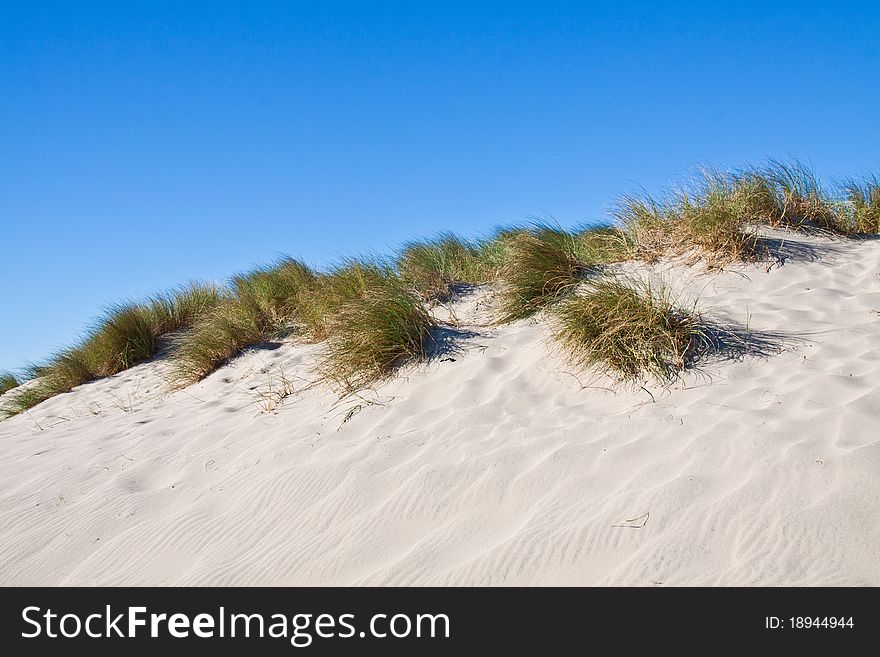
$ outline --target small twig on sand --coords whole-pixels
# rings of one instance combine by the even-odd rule
[[[612,525],[612,527],[627,528],[641,528],[645,526],[649,518],[649,512],[642,515],[632,519],[628,519],[619,524]],[[639,522],[641,520],[641,524],[634,524]]]

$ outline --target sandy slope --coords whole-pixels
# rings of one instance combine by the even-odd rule
[[[0,582],[7,584],[652,584],[880,584],[880,243],[787,236],[785,264],[738,266],[721,273],[669,265],[651,270],[695,296],[710,316],[747,324],[767,341],[760,354],[712,361],[670,389],[609,390],[601,378],[572,373],[548,347],[546,322],[524,322],[498,328],[485,325],[493,297],[486,289],[466,295],[452,306],[461,326],[443,334],[444,354],[361,397],[339,400],[323,386],[309,386],[316,346],[290,344],[250,352],[196,386],[169,394],[162,384],[163,362],[150,363],[51,400],[27,414],[0,423]],[[273,407],[284,375],[296,391]]]

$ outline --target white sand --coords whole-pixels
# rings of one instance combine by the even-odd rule
[[[495,329],[480,324],[490,310],[491,292],[479,290],[453,305],[462,326],[452,358],[416,367],[358,399],[339,400],[323,386],[308,387],[317,346],[291,344],[248,353],[188,390],[168,393],[162,382],[163,362],[150,363],[52,399],[29,413],[0,423],[0,582],[7,585],[178,584],[318,585],[385,584],[879,585],[880,567],[880,244],[788,235],[788,259],[783,266],[739,265],[721,273],[673,266],[654,269],[701,299],[709,317],[728,317],[755,330],[787,334],[780,353],[709,362],[670,389],[603,390],[606,380],[571,371],[548,347],[546,322],[523,322]],[[282,372],[297,390],[268,412],[259,397],[279,388]]]

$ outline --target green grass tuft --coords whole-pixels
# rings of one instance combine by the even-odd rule
[[[270,267],[257,269],[247,274],[233,277],[232,284],[235,296],[246,311],[253,315],[254,320],[269,331],[279,330],[294,317],[306,291],[314,281],[315,275],[306,265],[294,259],[285,258]]]
[[[781,225],[797,228],[813,227],[836,232],[845,232],[838,209],[834,201],[821,184],[815,173],[805,164],[796,160],[786,161],[770,160],[764,172],[764,177],[775,187],[778,209],[771,221],[771,225]]]
[[[371,290],[381,286],[383,282],[396,276],[391,265],[381,260],[364,258],[360,259],[348,259],[328,273],[318,276],[310,294],[300,309],[300,317],[304,328],[314,342],[326,339],[333,329],[339,309],[347,303],[365,298]]]
[[[10,393],[0,411],[3,416],[11,416],[25,411],[50,398],[93,380],[98,377],[95,372],[96,366],[93,353],[89,353],[84,345],[57,353],[47,364],[30,367],[29,375],[34,380]]]
[[[875,179],[847,182],[842,187],[826,188],[810,168],[797,160],[787,161],[770,160],[764,168],[750,168],[729,174],[705,169],[701,180],[687,188],[668,192],[659,200],[648,195],[623,197],[614,216],[623,229],[630,235],[636,257],[652,261],[670,253],[698,252],[711,264],[720,264],[732,260],[750,260],[765,255],[755,231],[758,225],[785,227],[797,230],[812,229],[847,235],[874,234],[880,232],[880,183]]]
[[[765,174],[752,168],[747,169],[729,174],[726,179],[728,184],[731,188],[731,199],[744,221],[753,225],[763,225],[778,226],[782,224],[783,206],[777,189],[772,180]]]
[[[443,300],[448,298],[455,283],[476,285],[488,282],[493,278],[496,267],[495,249],[487,243],[472,243],[464,241],[452,234],[443,234],[435,239],[407,244],[398,258],[397,269],[402,279],[426,298]]]
[[[408,361],[425,359],[434,322],[423,307],[421,302],[407,287],[406,283],[393,273],[362,263],[349,263],[346,267],[331,273],[319,288],[327,294],[321,303],[320,335],[327,337],[326,347],[319,366],[324,374],[344,390],[349,391],[368,385],[389,375],[399,366]]]
[[[750,195],[746,194],[727,177],[707,175],[695,197],[681,196],[678,203],[679,227],[682,239],[704,254],[704,258],[711,264],[733,260],[751,260],[761,255],[757,233],[748,223],[755,210]]]
[[[29,375],[36,380],[14,394],[1,411],[6,415],[13,415],[24,411],[45,400],[98,378],[115,374],[154,357],[159,350],[160,338],[169,333],[186,328],[218,302],[219,292],[211,286],[196,284],[156,297],[143,304],[132,304],[113,307],[105,313],[77,346],[60,352],[43,364],[32,367]]]
[[[614,214],[622,229],[629,237],[634,256],[652,263],[668,254],[692,254],[712,265],[719,265],[734,260],[752,260],[762,255],[760,243],[753,224],[767,202],[757,179],[736,177],[705,169],[697,182],[688,187],[667,192],[660,200],[647,195],[622,197]]]
[[[218,301],[197,318],[190,330],[180,334],[174,340],[172,356],[172,379],[180,386],[200,380],[247,347],[266,341],[287,330],[296,328],[300,320],[299,309],[313,293],[315,275],[305,264],[292,259],[284,259],[274,265],[233,277],[231,293],[220,296]]]
[[[152,326],[153,332],[157,337],[191,327],[197,318],[220,302],[222,297],[222,292],[215,285],[195,283],[150,298],[145,307],[150,316],[149,320]]]
[[[584,263],[592,265],[605,265],[624,261],[632,258],[634,247],[630,235],[617,227],[601,225],[603,226],[593,226],[580,230],[574,234],[574,253],[577,259]]]
[[[873,177],[863,181],[849,180],[844,185],[844,191],[846,200],[842,214],[845,231],[852,234],[859,234],[863,235],[880,233],[880,180]]]
[[[7,418],[25,412],[40,403],[47,400],[64,391],[54,388],[46,382],[39,382],[16,390],[14,394],[8,395],[4,403],[0,408],[0,418]]]
[[[621,230],[627,234],[632,247],[633,256],[650,262],[655,261],[680,244],[675,233],[676,218],[668,203],[649,194],[645,193],[640,195],[625,195],[618,199],[613,215]]]
[[[102,377],[115,374],[151,358],[158,351],[158,337],[149,310],[140,306],[122,306],[109,311],[83,345],[93,377]]]
[[[648,283],[627,281],[614,278],[603,278],[591,282],[583,293],[572,296],[556,307],[554,337],[572,363],[580,367],[597,367],[620,380],[636,380],[647,374],[667,382],[710,348],[712,342],[697,313],[677,308],[667,289],[656,289]]]
[[[9,372],[0,372],[0,395],[19,386],[19,382],[16,376]]]
[[[517,232],[506,238],[504,263],[499,272],[499,277],[503,284],[501,299],[502,317],[500,321],[505,322],[525,318],[555,302],[576,287],[590,265],[577,257],[584,253],[583,240],[568,232],[558,228],[539,225],[529,230]]]
[[[155,296],[144,304],[122,306],[111,310],[98,324],[83,346],[93,366],[94,376],[101,377],[115,374],[154,357],[159,349],[159,339],[167,334],[189,328],[198,317],[216,305],[220,299],[220,292],[214,286],[194,284],[165,294]]]

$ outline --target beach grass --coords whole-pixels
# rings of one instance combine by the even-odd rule
[[[688,316],[667,306],[665,292],[604,277],[613,264],[632,259],[654,262],[669,255],[683,255],[719,268],[730,262],[761,259],[768,252],[758,232],[766,226],[858,237],[880,234],[880,180],[872,176],[825,185],[810,167],[797,160],[768,160],[766,164],[730,171],[704,168],[688,182],[653,195],[642,193],[620,197],[612,217],[615,223],[570,230],[542,223],[499,228],[486,239],[466,240],[450,233],[406,244],[394,260],[373,257],[348,259],[326,273],[316,273],[300,261],[288,258],[232,278],[228,287],[193,284],[137,302],[110,307],[78,343],[25,371],[26,386],[10,375],[0,377],[0,393],[6,392],[0,413],[13,415],[57,394],[153,358],[168,344],[174,382],[181,386],[201,379],[246,348],[295,333],[305,340],[327,342],[320,365],[327,378],[349,391],[390,374],[401,363],[426,357],[434,321],[424,306],[448,300],[459,285],[496,284],[500,302],[499,323],[523,319],[563,301],[557,312],[570,337],[564,344],[592,343],[572,353],[606,363],[616,372],[652,371],[655,375],[675,369],[688,352],[674,342],[688,330]],[[629,354],[612,350],[625,342],[605,342],[606,334],[622,335],[648,318],[666,317],[665,332],[651,333]],[[574,321],[589,310],[592,318],[578,334]],[[652,345],[658,345],[657,359],[651,361]],[[586,295],[575,293],[588,280]]]
[[[846,202],[842,214],[846,232],[862,235],[880,234],[880,179],[872,176],[863,180],[850,179],[842,183]]]
[[[472,243],[461,239],[453,234],[447,233],[432,239],[408,243],[397,259],[397,269],[402,279],[425,298],[431,300],[447,300],[456,284],[478,285],[488,282],[494,278],[496,263],[500,260],[500,256],[496,256],[496,249],[487,242]]]
[[[320,320],[314,324],[317,331],[316,336],[327,339],[319,361],[319,368],[326,377],[344,391],[351,391],[371,384],[387,376],[404,363],[426,359],[431,333],[435,324],[424,308],[422,302],[395,273],[374,263],[352,262],[328,275],[319,288],[322,292],[315,314]]]
[[[36,379],[15,392],[0,410],[5,415],[13,415],[24,411],[47,399],[99,378],[115,374],[154,357],[159,350],[161,338],[169,333],[187,328],[202,314],[219,301],[219,291],[211,285],[193,284],[152,298],[141,304],[128,304],[111,307],[95,322],[84,338],[76,346],[61,351],[42,364],[32,366],[28,371],[28,379]]]
[[[379,259],[348,259],[328,273],[317,275],[300,262],[290,260],[234,278],[231,294],[195,324],[191,330],[178,336],[172,353],[173,379],[180,386],[199,380],[248,347],[293,333],[308,341],[326,341],[320,357],[319,368],[327,378],[348,391],[369,384],[388,374],[404,361],[424,357],[425,344],[433,324],[419,299],[389,264]]]
[[[562,298],[579,284],[590,265],[577,257],[584,254],[583,239],[570,232],[554,226],[536,225],[527,230],[519,231],[503,237],[505,244],[504,262],[499,271],[499,278],[502,285],[501,300],[501,322],[507,322],[528,317]]]
[[[112,375],[129,368],[152,357],[158,350],[158,336],[154,330],[151,314],[146,307],[133,305],[114,308],[107,312],[83,346],[94,378]]]
[[[97,378],[94,356],[84,344],[58,353],[45,364],[32,366],[28,371],[29,378],[34,380],[20,387],[6,397],[0,411],[3,416],[11,416],[21,413],[46,400]]]
[[[196,319],[189,330],[177,334],[173,340],[171,378],[174,383],[181,386],[200,380],[246,348],[269,340],[286,330],[294,330],[299,322],[298,311],[311,294],[316,275],[302,262],[287,257],[269,266],[233,277],[230,291],[218,297],[218,301]]]
[[[785,161],[770,159],[764,170],[764,175],[777,191],[778,210],[771,225],[783,225],[798,229],[813,228],[835,232],[849,233],[841,219],[839,209],[831,193],[826,190],[813,170],[807,164],[795,159]]]
[[[1,395],[19,386],[18,378],[10,372],[2,371],[0,374],[0,395]]]
[[[574,256],[583,263],[588,263],[592,266],[612,264],[630,259],[633,255],[634,247],[630,235],[616,226],[606,225],[599,225],[586,227],[574,232]]]
[[[313,341],[321,341],[327,338],[336,327],[337,316],[341,307],[366,298],[372,290],[379,288],[387,281],[393,279],[398,280],[392,265],[383,259],[374,257],[346,258],[327,273],[322,274],[315,279],[311,292],[300,309],[300,319],[307,335]]]
[[[223,295],[223,291],[213,284],[193,283],[151,297],[144,305],[148,314],[153,333],[158,337],[190,327],[198,317],[219,303]]]
[[[780,200],[780,195],[773,181],[763,172],[753,167],[749,167],[726,174],[721,174],[731,188],[732,199],[738,209],[741,217],[746,224],[777,226],[782,224],[783,205]]]
[[[702,325],[700,315],[693,310],[679,308],[667,288],[653,286],[648,282],[606,277],[588,282],[585,290],[569,297],[554,309],[554,337],[571,363],[582,368],[597,368],[620,380],[637,380],[647,375],[666,381],[673,378],[711,346],[711,338]]]
[[[753,224],[763,211],[762,204],[768,202],[761,192],[760,181],[751,178],[741,179],[709,170],[703,170],[698,180],[688,185],[666,191],[658,198],[645,194],[624,196],[618,201],[615,216],[621,228],[629,237],[634,256],[649,262],[654,262],[668,255],[689,255],[715,266],[736,260],[753,260],[762,254],[757,233]]]
[[[738,187],[736,183],[726,176],[706,174],[696,194],[692,196],[681,194],[677,206],[679,217],[680,239],[702,253],[704,259],[711,264],[736,260],[753,260],[761,255],[757,233],[749,222],[755,211],[754,198]]]

